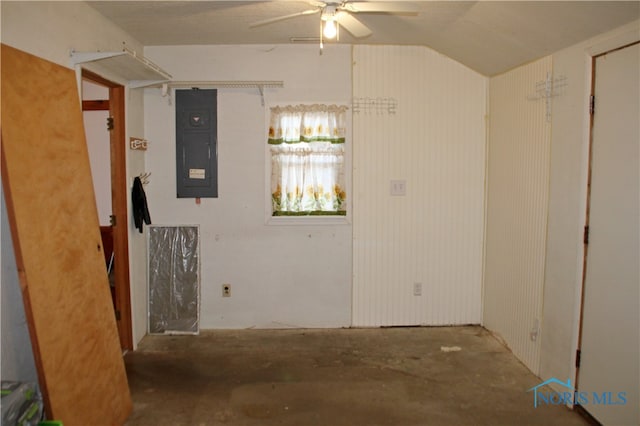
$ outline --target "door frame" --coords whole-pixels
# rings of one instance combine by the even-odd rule
[[[133,350],[130,280],[128,244],[128,193],[126,165],[125,116],[125,87],[104,78],[97,74],[83,68],[81,72],[82,79],[107,87],[109,91],[109,115],[113,120],[113,127],[110,131],[110,149],[112,214],[116,221],[112,224],[113,230],[114,269],[115,289],[115,310],[121,349],[126,350]]]
[[[587,147],[586,189],[582,261],[577,329],[576,354],[576,358],[574,374],[574,385],[576,390],[579,390],[580,372],[581,367],[579,357],[583,342],[584,317],[585,299],[585,291],[587,276],[587,269],[589,245],[589,232],[591,201],[591,194],[593,155],[593,130],[595,117],[594,112],[594,103],[596,79],[596,65],[597,59],[605,55],[639,44],[640,42],[634,34],[634,41],[619,44],[595,51],[590,52],[589,59],[587,66],[590,78],[589,85],[589,115],[587,125],[588,132]],[[580,404],[574,404],[573,408],[591,423],[596,424],[600,423],[585,407]]]
[[[584,269],[584,259],[583,228],[586,222],[585,216],[587,199],[587,178],[589,165],[588,154],[590,143],[590,119],[587,106],[591,92],[591,85],[593,80],[591,59],[603,53],[634,43],[638,41],[638,28],[636,23],[631,23],[603,36],[599,36],[589,41],[584,45],[583,56],[581,63],[581,72],[584,77],[584,85],[580,84],[581,88],[581,94],[579,102],[583,105],[583,121],[580,127],[581,150],[580,155],[580,179],[572,189],[581,193],[580,198],[581,207],[575,223],[576,229],[576,246],[575,267],[575,280],[572,285],[574,289],[574,308],[571,317],[572,322],[571,333],[570,358],[567,366],[571,377],[575,385],[578,374],[576,363],[577,350],[582,346],[580,340]],[[581,409],[576,404],[574,408]]]
[[[593,137],[594,115],[590,105],[588,129],[587,177],[587,182],[585,214],[585,230],[583,244],[583,256],[581,280],[581,286],[579,310],[577,350],[580,351],[582,346],[584,311],[585,291],[588,256],[588,232],[590,221],[591,197],[592,170],[593,158]],[[596,74],[596,60],[600,57],[632,46],[640,43],[640,41],[634,41],[590,56],[590,75],[591,77],[589,93],[590,99],[594,99],[595,94]],[[580,364],[576,363],[574,384],[577,390],[579,383],[579,378]]]

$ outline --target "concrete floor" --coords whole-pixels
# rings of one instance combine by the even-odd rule
[[[204,331],[198,336],[146,336],[137,351],[126,354],[125,361],[135,408],[126,425],[330,425],[584,425],[588,424],[581,416],[563,406],[533,407],[533,394],[526,391],[541,382],[503,346],[482,327],[465,327],[305,330],[299,329],[275,330]],[[459,351],[443,351],[442,347],[460,347]]]

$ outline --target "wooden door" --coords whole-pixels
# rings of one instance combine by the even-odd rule
[[[581,346],[581,361],[578,378],[578,389],[589,403],[582,406],[602,424],[623,425],[640,423],[638,403],[640,382],[639,338],[640,278],[638,264],[640,257],[640,141],[639,121],[640,109],[640,43],[597,57],[594,66],[595,84],[594,88],[595,104],[593,120],[588,239],[585,278]]]
[[[62,421],[65,426],[97,424],[122,424],[128,416],[132,407],[108,284],[82,120],[82,114],[74,71],[2,44],[1,94],[2,178],[18,271],[39,380],[48,417]]]

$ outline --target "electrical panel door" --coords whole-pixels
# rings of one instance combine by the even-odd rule
[[[218,197],[217,178],[217,90],[209,90],[191,89],[189,90],[176,90],[176,160],[177,198],[195,198]]]

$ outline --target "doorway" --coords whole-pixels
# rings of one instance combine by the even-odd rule
[[[636,43],[594,57],[592,65],[593,84],[592,91],[593,99],[587,209],[585,233],[585,261],[579,350],[580,360],[577,376],[578,395],[584,395],[582,408],[602,424],[640,424],[640,414],[638,406],[640,380],[639,362],[640,278],[638,263],[640,256],[640,160],[640,135],[638,118],[640,114],[640,44]]]
[[[95,95],[85,100],[85,90],[83,90],[82,105],[88,144],[90,151],[94,151],[93,155],[97,156],[96,167],[92,171],[100,219],[101,232],[104,241],[105,265],[109,273],[110,283],[121,348],[125,350],[133,350],[129,271],[127,202],[128,198],[128,189],[126,175],[126,160],[124,87],[87,70],[82,70],[83,87],[89,88],[95,94],[105,94],[104,99],[96,99]],[[94,113],[98,114],[97,120],[104,119],[102,124],[95,125],[96,118]],[[107,134],[101,133],[100,126]],[[99,164],[102,156],[102,168]],[[107,142],[107,147],[100,145]]]

